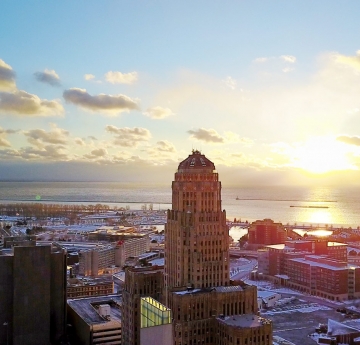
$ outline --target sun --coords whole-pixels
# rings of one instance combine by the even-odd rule
[[[347,170],[353,170],[357,168],[349,161],[349,155],[348,145],[338,141],[330,137],[314,137],[304,143],[297,145],[293,154],[293,165],[308,172],[316,174],[321,174],[334,171]]]

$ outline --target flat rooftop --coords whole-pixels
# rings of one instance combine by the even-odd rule
[[[88,325],[100,324],[104,324],[113,321],[121,322],[121,314],[120,307],[122,303],[121,296],[117,295],[109,295],[105,296],[95,296],[87,298],[73,299],[69,299],[67,302],[68,306],[74,310]],[[109,304],[111,308],[110,311],[110,320],[107,320],[101,317],[97,311],[94,306],[100,305],[102,304]]]
[[[220,322],[233,327],[244,328],[255,328],[263,326],[265,324],[270,324],[271,322],[270,320],[262,318],[262,317],[256,315],[250,314],[245,314],[241,315],[235,315],[223,317],[219,317],[216,319]]]
[[[223,293],[237,291],[244,291],[243,287],[238,285],[234,285],[232,286],[219,286],[215,287],[199,288],[190,288],[185,290],[179,291],[174,291],[175,294],[180,295],[191,294],[195,294],[208,293],[214,291]]]
[[[314,255],[310,255],[303,258],[297,258],[289,259],[292,261],[304,263],[308,264],[311,266],[317,266],[323,268],[334,270],[342,270],[351,268],[355,268],[360,267],[356,265],[339,262],[333,261],[330,259],[325,258],[324,262],[318,261],[314,261],[312,260],[323,259],[322,257]]]

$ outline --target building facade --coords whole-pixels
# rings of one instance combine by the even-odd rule
[[[322,256],[312,255],[308,255],[302,258],[290,259],[287,264],[287,274],[289,278],[287,286],[295,288],[313,295],[336,301],[342,301],[351,298],[358,298],[360,295],[360,266],[349,265],[345,262],[331,259]]]
[[[122,336],[121,309],[121,296],[117,295],[110,295],[104,296],[75,299],[69,299],[67,304],[68,322],[71,326],[72,331],[69,335],[72,344],[83,345],[119,345],[123,344],[121,340]]]
[[[141,297],[150,297],[158,301],[162,299],[164,282],[163,269],[155,266],[151,266],[149,267],[128,267],[125,271],[125,283],[122,295],[122,343],[129,345],[140,345],[141,315]]]
[[[276,223],[270,219],[266,219],[262,220],[258,220],[252,223],[251,224],[248,230],[248,237],[249,235],[248,243],[252,245],[268,245],[284,243],[286,239],[286,231],[282,223]]]
[[[85,276],[96,276],[109,273],[112,266],[122,268],[125,264],[126,259],[131,256],[137,256],[144,253],[150,249],[150,239],[148,234],[137,234],[138,236],[125,240],[118,241],[117,243],[101,244],[96,246],[79,252],[79,274]]]
[[[273,277],[277,283],[306,292],[310,294],[334,300],[343,300],[357,298],[360,294],[360,266],[347,263],[347,245],[342,243],[332,242],[325,240],[310,239],[306,240],[287,241],[283,244],[269,245],[258,251],[259,255],[258,264],[258,279],[261,275]]]
[[[93,278],[95,279],[89,278],[68,278],[67,283],[67,298],[78,298],[92,296],[108,295],[114,293],[114,283],[111,279]]]
[[[62,339],[66,332],[66,251],[56,246],[46,245],[38,246],[34,240],[24,246],[15,246],[11,249],[5,249],[0,252],[0,325],[0,343],[12,345],[28,344],[47,345],[51,343],[56,344]]]

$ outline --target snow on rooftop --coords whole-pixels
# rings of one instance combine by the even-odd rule
[[[349,334],[353,333],[360,332],[360,329],[348,326],[344,324],[331,319],[328,319],[328,335],[334,336],[338,335]]]

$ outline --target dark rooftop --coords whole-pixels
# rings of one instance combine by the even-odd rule
[[[204,156],[206,155],[201,154],[201,152],[197,150],[193,150],[191,155],[189,155],[186,159],[181,162],[180,163],[178,169],[180,173],[180,170],[196,169],[194,170],[202,169],[211,170],[211,171],[215,170],[215,166],[213,162],[212,162]]]
[[[109,304],[111,308],[111,321],[121,321],[121,314],[120,307],[122,303],[121,296],[117,295],[109,295],[107,296],[97,296],[87,298],[73,299],[69,299],[67,302],[70,307],[89,325],[104,323],[110,322],[109,320],[103,319],[98,313],[95,307],[101,304]]]

